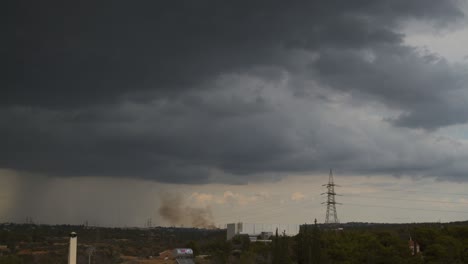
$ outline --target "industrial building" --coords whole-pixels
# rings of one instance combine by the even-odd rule
[[[227,240],[231,240],[234,236],[239,235],[248,235],[251,241],[262,241],[268,240],[278,229],[278,233],[283,234],[283,233],[289,236],[294,236],[299,233],[300,225],[298,224],[275,224],[253,223],[247,223],[239,222],[237,223],[233,223],[227,224]]]

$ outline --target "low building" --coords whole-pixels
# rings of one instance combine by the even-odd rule
[[[194,256],[193,251],[192,249],[188,248],[177,248],[173,250],[173,255],[176,259],[180,258],[181,259],[193,259]]]

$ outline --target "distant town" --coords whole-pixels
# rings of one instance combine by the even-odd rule
[[[80,225],[39,225],[32,223],[23,224],[7,223],[0,224],[0,264],[35,263],[42,264],[69,263],[73,244],[72,240],[76,238],[76,264],[93,264],[119,263],[126,264],[176,263],[180,264],[187,263],[213,264],[222,263],[263,263],[267,264],[286,263],[468,263],[468,221],[464,222],[437,223],[381,224],[357,222],[336,225],[312,223],[300,225],[296,234],[282,230],[277,226],[264,224],[238,223],[229,224],[227,229],[208,229],[173,227],[121,228],[111,228]],[[264,231],[272,227],[275,231]],[[77,235],[72,238],[72,232]]]

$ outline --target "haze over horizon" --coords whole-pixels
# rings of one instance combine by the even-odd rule
[[[200,225],[200,216],[215,225],[238,221],[281,223],[323,222],[325,208],[321,204],[329,168],[334,168],[339,198],[338,215],[341,221],[392,222],[455,221],[468,219],[468,47],[468,1],[462,0],[295,1],[203,1],[141,1],[137,3],[123,1],[78,3],[17,1],[7,16],[6,31],[14,36],[1,44],[6,63],[3,73],[0,103],[0,221],[22,221],[29,216],[42,223],[90,223],[103,226],[142,226],[149,217],[154,225]],[[178,208],[164,207],[164,197],[174,197]]]

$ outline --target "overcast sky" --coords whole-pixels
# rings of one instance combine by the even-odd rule
[[[147,218],[153,218],[153,224],[170,225],[157,211],[165,194],[182,197],[182,208],[194,207],[206,210],[216,225],[234,221],[302,223],[324,218],[321,193],[330,168],[334,168],[344,204],[338,208],[341,221],[413,222],[464,220],[468,218],[468,77],[468,2],[452,0],[250,1],[126,1],[65,3],[61,1],[17,1],[7,16],[6,31],[14,36],[1,44],[5,64],[1,80],[0,118],[0,221],[22,221],[27,215],[45,223],[80,223],[87,219],[99,225],[143,225]]]

